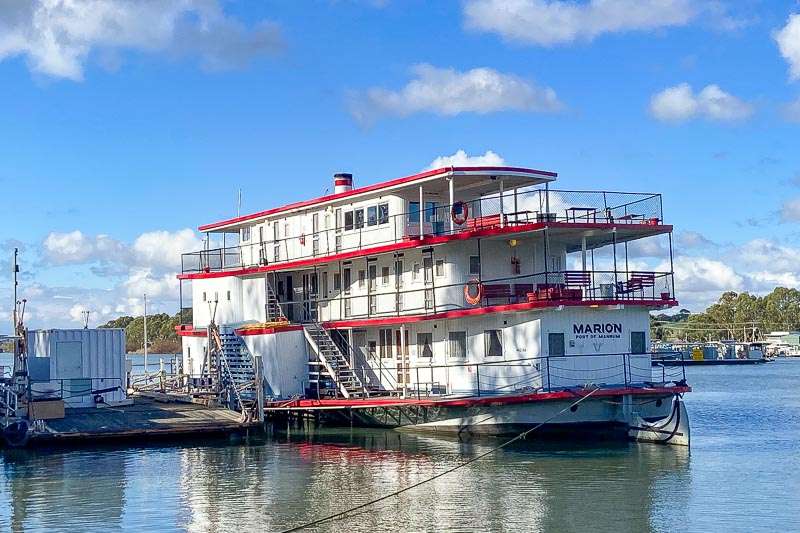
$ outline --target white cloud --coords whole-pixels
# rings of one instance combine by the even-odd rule
[[[150,298],[164,298],[162,297],[174,298],[177,293],[179,281],[177,279],[175,273],[166,273],[159,275],[149,268],[136,268],[131,270],[128,278],[124,283],[127,295],[132,298],[138,298],[145,294]]]
[[[488,150],[482,155],[469,156],[464,150],[460,149],[453,154],[448,156],[441,156],[436,158],[428,165],[427,170],[453,166],[503,166],[506,162],[501,156],[490,150]]]
[[[92,237],[86,235],[78,230],[66,233],[51,232],[43,241],[42,248],[45,259],[54,264],[77,264],[98,261],[124,261],[126,256],[126,246],[106,235],[99,235]]]
[[[173,57],[197,56],[204,67],[214,69],[239,66],[262,54],[277,51],[281,46],[280,31],[275,24],[264,20],[252,28],[245,27],[240,21],[225,14],[218,0],[183,0],[178,2],[109,0],[33,0],[22,2],[3,2],[0,6],[0,59],[23,55],[32,71],[54,77],[81,81],[86,60],[96,52],[101,63],[118,64],[120,51],[129,50],[149,53],[164,52]]]
[[[717,121],[734,121],[744,119],[752,115],[753,111],[752,105],[722,90],[719,86],[712,84],[703,88],[699,93],[695,94],[689,84],[684,83],[663,90],[652,97],[650,105],[650,110],[653,116],[659,120],[673,122],[680,122],[696,118],[704,118]]]
[[[786,25],[780,30],[776,32],[773,36],[778,45],[781,54],[789,65],[789,75],[790,79],[795,80],[800,78],[800,14],[791,14],[788,19]]]
[[[187,228],[176,232],[162,231],[155,231],[141,234],[134,242],[132,248],[135,264],[173,269],[178,269],[181,264],[181,253],[202,249],[202,242],[194,231]]]
[[[490,68],[475,68],[464,72],[449,68],[440,68],[427,64],[418,64],[411,69],[415,77],[397,92],[376,86],[363,92],[356,92],[350,95],[349,104],[351,114],[362,124],[369,124],[383,116],[397,116],[404,117],[415,113],[426,112],[447,116],[452,116],[468,112],[482,114],[504,111],[543,112],[556,112],[564,107],[552,88],[538,86],[529,81],[514,75],[501,73]]]
[[[591,0],[587,2],[548,0],[468,0],[464,6],[465,27],[480,31],[496,33],[509,41],[548,46],[576,41],[589,41],[603,34],[630,31],[645,31],[688,24],[698,13],[699,3],[691,0]]]
[[[692,248],[713,247],[717,245],[699,232],[688,230],[690,231],[684,231],[677,234],[675,240],[678,246],[686,248]]]

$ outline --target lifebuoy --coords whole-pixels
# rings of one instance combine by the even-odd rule
[[[483,284],[477,279],[471,279],[464,287],[464,295],[465,301],[469,304],[474,306],[479,304],[482,300],[484,291]],[[475,294],[473,295],[471,291],[471,287],[475,286]]]
[[[469,207],[467,203],[463,201],[456,201],[451,207],[451,218],[453,222],[457,225],[463,225],[467,221],[469,213]]]

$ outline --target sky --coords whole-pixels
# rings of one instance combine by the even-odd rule
[[[4,200],[0,215],[0,333],[10,330],[11,291],[10,258],[14,247],[21,248],[21,295],[28,299],[28,326],[66,327],[82,325],[81,311],[90,310],[91,326],[123,314],[141,313],[141,294],[148,292],[152,311],[176,312],[180,253],[201,248],[197,226],[235,215],[240,188],[244,213],[320,195],[330,188],[334,172],[352,172],[357,186],[414,173],[433,164],[499,163],[557,171],[559,188],[662,192],[665,220],[675,226],[676,291],[682,307],[700,311],[726,290],[766,293],[777,285],[796,287],[800,281],[800,3],[793,0],[453,0],[299,0],[295,1],[153,0],[15,0],[0,3],[0,184]]]

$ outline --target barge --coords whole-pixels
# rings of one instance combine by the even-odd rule
[[[312,416],[322,422],[452,433],[506,433],[541,425],[571,435],[607,430],[624,438],[689,445],[689,424],[682,396],[690,391],[682,368],[653,369],[649,352],[649,312],[676,306],[672,260],[672,226],[664,221],[660,194],[554,189],[556,173],[528,168],[496,167],[445,167],[354,189],[352,174],[335,174],[333,194],[199,226],[205,237],[204,249],[184,254],[179,279],[183,323],[176,328],[183,341],[179,386],[185,394],[223,393],[223,402],[254,417]],[[648,240],[664,252],[649,270],[629,257],[629,247]]]

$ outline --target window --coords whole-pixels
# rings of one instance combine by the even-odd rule
[[[646,342],[645,332],[637,331],[632,331],[631,334],[631,353],[636,354],[642,354],[647,353],[646,346]]]
[[[354,227],[354,215],[353,211],[348,211],[344,213],[344,227],[345,231],[349,231],[353,229]]]
[[[470,256],[469,260],[470,270],[470,275],[481,275],[481,265],[480,256]]]
[[[380,358],[392,358],[392,329],[379,329],[379,336]]]
[[[227,301],[231,301],[231,291],[228,290],[227,293]]]
[[[378,224],[377,206],[371,206],[367,208],[367,226],[374,226]]]
[[[335,211],[335,227],[337,232],[341,231],[343,226],[342,221],[342,209],[338,207]]]
[[[403,286],[403,260],[395,260],[395,288],[399,288]]]
[[[425,202],[425,206],[424,221],[427,222],[434,222],[436,218],[436,214],[438,206],[438,202]]]
[[[432,309],[435,307],[434,300],[434,293],[433,289],[424,289],[424,304],[426,309]]]
[[[368,344],[368,353],[370,357],[374,359],[376,357],[377,349],[377,343],[374,341],[369,341]]]
[[[420,267],[419,263],[414,263],[412,269],[412,280],[415,281],[419,280],[420,268]]]
[[[358,273],[358,287],[360,288],[364,288],[365,284],[365,282],[366,272],[363,270],[359,270]]]
[[[356,229],[360,229],[364,227],[364,210],[362,209],[358,209],[354,211],[355,227]]]
[[[500,357],[503,355],[502,336],[502,330],[484,330],[485,357]]]
[[[430,358],[433,356],[432,347],[432,333],[418,333],[417,336],[418,353],[418,357],[423,357]]]
[[[373,295],[369,295],[368,298],[369,314],[373,314],[377,313],[377,296]]]
[[[564,356],[565,354],[564,333],[548,333],[548,342],[549,356]]]
[[[241,237],[242,241],[249,241],[251,236],[251,229],[250,227],[246,227],[241,229]]]
[[[455,358],[462,359],[466,358],[466,331],[454,331],[449,333],[449,354],[451,358]]]
[[[377,206],[378,215],[377,216],[378,220],[378,224],[388,224],[389,220],[389,203],[382,203]]]
[[[436,261],[435,266],[435,275],[438,277],[444,276],[444,269],[445,261],[440,259]]]
[[[327,298],[328,294],[328,273],[326,272],[322,272],[321,274],[321,278],[322,294],[323,298]]]
[[[334,273],[333,280],[333,287],[334,291],[340,291],[341,289],[341,274],[339,273]]]
[[[347,293],[351,292],[350,291],[352,282],[351,277],[351,269],[347,268],[343,270],[343,283],[344,291]]]
[[[383,266],[381,272],[382,283],[385,287],[389,285],[390,275],[390,268],[387,266]]]
[[[202,295],[202,301],[205,302],[207,301],[207,296],[206,292],[203,292]]]
[[[419,223],[419,216],[420,206],[419,202],[409,202],[408,219],[408,223]]]
[[[346,318],[351,316],[351,299],[349,298],[345,298],[344,303],[344,315]]]

